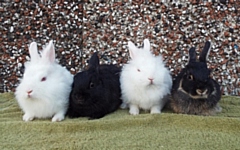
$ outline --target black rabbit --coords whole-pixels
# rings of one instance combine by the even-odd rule
[[[97,119],[103,117],[108,114],[118,109],[122,102],[120,98],[121,97],[121,93],[119,77],[121,69],[114,65],[99,65],[98,53],[97,52],[92,55],[89,61],[89,66],[87,70],[77,73],[74,77],[74,81],[72,86],[72,90],[70,94],[69,108],[68,109],[67,114],[70,118],[83,117],[89,117],[89,119]]]
[[[221,108],[218,104],[221,98],[220,86],[215,80],[210,77],[211,70],[207,68],[207,63],[206,63],[209,51],[211,47],[211,44],[208,40],[205,44],[204,48],[201,53],[198,61],[196,61],[196,55],[195,48],[191,48],[189,51],[189,61],[185,68],[184,67],[173,82],[172,97],[170,101],[170,105],[174,112],[178,113],[198,115],[213,115],[217,112],[221,112]]]

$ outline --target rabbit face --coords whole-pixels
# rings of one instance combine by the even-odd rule
[[[35,42],[31,43],[30,46],[29,51],[31,59],[30,61],[25,63],[25,70],[20,84],[18,89],[20,94],[23,98],[32,99],[49,99],[48,97],[50,92],[54,92],[54,90],[61,86],[51,83],[60,83],[64,82],[64,78],[67,70],[63,69],[60,65],[55,62],[55,50],[53,45],[52,40],[42,52],[41,54],[41,58],[39,54],[38,55],[37,45]],[[66,77],[70,75],[69,74],[68,71]]]
[[[134,62],[130,62],[130,65],[128,66],[130,70],[129,71],[129,77],[131,77],[133,82],[136,83],[140,83],[143,85],[140,87],[147,87],[156,86],[160,83],[162,82],[163,75],[157,70],[161,69],[161,58],[157,57],[154,58],[154,57],[149,54],[149,57],[146,58],[147,55],[145,55],[146,60],[139,58],[137,59],[139,60],[134,60]]]
[[[88,70],[90,71],[86,71],[78,73],[74,78],[73,88],[72,90],[71,97],[75,102],[77,104],[83,105],[87,105],[92,103],[91,101],[93,100],[92,97],[97,90],[96,90],[100,85],[101,84],[99,79],[98,78],[97,74],[92,70]]]
[[[157,86],[161,86],[165,77],[164,76],[166,72],[163,61],[161,56],[153,56],[152,52],[150,50],[150,44],[149,40],[145,39],[144,42],[144,46],[145,47],[141,48],[136,47],[133,43],[129,41],[128,43],[129,51],[131,59],[128,64],[126,64],[124,69],[129,71],[127,71],[128,78],[131,78],[132,83],[135,84],[141,84],[141,86],[137,86],[137,87],[144,88],[148,87],[149,88],[154,88]]]
[[[181,83],[183,85],[181,85],[183,90],[192,95],[205,96],[210,92],[210,79],[211,81],[210,75],[210,71],[207,67],[205,63],[199,62],[195,62],[194,64],[190,64],[186,66],[186,70],[183,76]]]

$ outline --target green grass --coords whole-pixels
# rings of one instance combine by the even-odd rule
[[[0,94],[0,150],[9,149],[25,150],[30,149],[75,149],[79,150],[92,149],[111,149],[116,150],[116,149],[139,150],[143,149],[178,150],[204,150],[208,149],[219,150],[240,150],[240,97],[223,96],[220,104],[223,109],[222,112],[214,116],[197,116],[177,114],[164,110],[160,115],[153,115],[143,112],[137,116],[132,116],[128,114],[128,110],[119,110],[98,120],[89,120],[86,118],[71,119],[67,118],[62,122],[52,123],[50,119],[38,119],[31,122],[23,122],[22,117],[23,113],[19,108],[15,99],[12,93]]]

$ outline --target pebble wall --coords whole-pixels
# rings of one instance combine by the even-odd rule
[[[127,46],[127,41],[131,40],[140,47],[144,38],[150,38],[152,52],[156,55],[162,55],[173,76],[176,75],[187,62],[188,58],[188,51],[190,47],[196,46],[198,55],[206,40],[212,41],[212,47],[208,61],[208,65],[212,70],[212,76],[220,83],[223,94],[240,95],[240,0],[130,0],[85,0],[81,1],[47,0],[26,0],[22,1],[18,0],[13,1],[7,0],[3,0],[0,4],[0,29],[1,33],[0,40],[0,52],[1,58],[0,62],[1,78],[0,92],[14,91],[24,71],[24,61],[29,60],[28,49],[29,43],[33,41],[38,42],[39,49],[51,39],[54,40],[58,62],[75,74],[87,66],[89,57],[96,51],[100,51],[101,61],[102,64],[116,64],[121,66],[127,62],[129,58]]]

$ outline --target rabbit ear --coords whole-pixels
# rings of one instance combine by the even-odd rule
[[[38,54],[37,43],[36,42],[32,42],[29,47],[29,51],[31,59],[31,61],[36,62],[40,59],[40,55]]]
[[[209,51],[210,53],[211,44],[208,40],[205,44],[205,45],[200,55],[199,60],[201,62],[206,62],[208,57]]]
[[[191,47],[193,48],[190,48],[189,53],[189,58],[188,63],[191,62],[195,62],[196,60],[196,56],[195,47]]]
[[[128,46],[131,59],[134,59],[136,56],[138,52],[137,53],[138,49],[131,41],[128,41]]]
[[[150,43],[148,39],[145,39],[144,41],[144,45],[143,49],[148,50],[146,51],[150,51]]]
[[[97,68],[99,65],[99,61],[98,52],[95,52],[91,57],[89,61],[89,68]]]
[[[53,41],[51,40],[44,50],[42,54],[42,58],[45,59],[46,62],[50,62],[51,63],[55,62],[55,49],[53,43]]]

